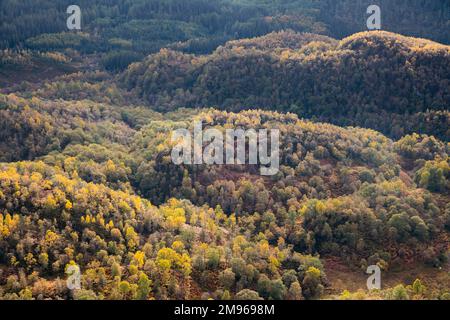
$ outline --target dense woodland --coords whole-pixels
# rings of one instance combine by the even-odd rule
[[[0,35],[0,48],[28,47],[43,50],[51,49],[76,48],[86,51],[132,50],[148,53],[169,45],[192,53],[209,52],[222,43],[230,39],[253,37],[285,29],[291,29],[302,32],[313,32],[341,38],[366,29],[365,21],[367,7],[375,3],[382,8],[384,29],[403,34],[419,37],[424,37],[448,44],[450,40],[448,33],[450,14],[450,2],[440,0],[423,1],[419,0],[396,1],[382,0],[351,0],[276,0],[272,1],[250,0],[192,0],[188,1],[180,0],[79,0],[76,4],[82,8],[83,18],[83,32],[87,33],[88,37],[72,35],[66,32],[66,8],[74,3],[68,0],[51,1],[47,0],[5,0],[0,3]]]
[[[334,36],[341,38],[363,30],[366,28],[364,19],[361,19],[369,5],[378,5],[382,11],[382,29],[392,31],[401,34],[422,38],[431,39],[442,43],[449,44],[449,36],[447,31],[450,27],[450,2],[446,1],[396,0],[397,1],[385,0],[320,0],[320,21],[326,21],[328,26],[333,26],[331,33]]]
[[[375,129],[397,139],[406,134],[417,132],[434,135],[446,141],[450,138],[448,130],[450,120],[448,110],[450,102],[450,48],[427,40],[414,39],[384,32],[370,32],[357,34],[339,41],[326,37],[308,34],[300,34],[286,31],[248,40],[231,41],[208,56],[194,56],[164,49],[146,58],[143,62],[131,65],[121,79],[128,90],[132,90],[150,104],[165,111],[182,106],[216,106],[222,109],[237,111],[257,106],[266,109],[292,112],[304,117],[341,125],[354,125]]]
[[[443,200],[450,188],[449,146],[433,137],[414,134],[395,142],[374,131],[354,128],[343,128],[300,120],[295,115],[261,111],[230,113],[212,110],[196,111],[183,110],[164,115],[138,107],[117,107],[88,101],[72,102],[50,102],[36,98],[25,99],[10,95],[2,97],[1,149],[4,161],[35,160],[1,165],[0,178],[1,235],[2,291],[5,298],[147,299],[188,298],[240,299],[315,299],[325,293],[330,284],[319,256],[338,256],[350,266],[364,269],[370,264],[379,264],[385,271],[410,263],[424,263],[432,267],[441,267],[447,264],[446,228],[450,228],[450,206]],[[222,130],[231,124],[244,128],[263,128],[275,126],[281,130],[281,171],[272,178],[261,178],[256,167],[234,166],[175,166],[170,159],[170,133],[173,128],[188,127],[195,119],[201,119],[205,125]],[[83,290],[70,293],[64,285],[64,269],[73,262],[83,269]],[[445,286],[419,295],[423,297],[446,298]],[[390,289],[378,294],[382,299],[401,294]],[[416,295],[412,289],[395,288]],[[339,298],[351,298],[350,292]]]
[[[364,30],[366,1],[148,0],[80,0],[85,28],[80,32],[65,31],[67,1],[28,1],[5,0],[0,3],[0,281],[0,300],[29,299],[248,299],[252,300],[373,299],[412,300],[450,299],[449,235],[450,229],[450,91],[449,2],[443,1],[376,1],[387,11],[383,19],[387,31],[354,33]],[[175,165],[171,158],[173,129],[192,129],[195,121],[224,133],[227,128],[280,130],[280,170],[275,176],[261,176],[259,165]],[[366,290],[366,268],[377,264],[383,272],[382,290]],[[76,264],[82,271],[82,290],[68,290],[66,270]]]

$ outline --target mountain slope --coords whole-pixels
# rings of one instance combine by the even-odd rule
[[[449,140],[448,132],[438,130],[448,127],[449,121],[448,107],[450,103],[450,47],[426,40],[405,37],[387,32],[371,32],[357,34],[339,41],[324,37],[306,34],[302,35],[287,31],[250,40],[232,41],[208,56],[192,56],[165,50],[129,67],[122,77],[123,84],[153,106],[163,111],[183,106],[200,107],[213,105],[222,109],[235,111],[257,106],[267,109],[293,112],[303,117],[312,118],[341,125],[355,125],[377,129],[396,138],[415,131],[436,135],[445,140]]]
[[[354,270],[378,263],[386,273],[396,269],[403,273],[410,267],[423,268],[425,278],[430,267],[445,267],[450,211],[448,204],[450,173],[448,146],[435,138],[416,135],[408,136],[395,143],[381,134],[368,129],[346,128],[300,120],[292,114],[253,110],[231,113],[215,110],[191,111],[184,109],[164,115],[138,107],[118,107],[86,101],[70,102],[20,98],[14,95],[2,96],[2,148],[5,160],[25,158],[33,162],[0,163],[0,297],[7,299],[51,298],[100,299],[208,299],[304,299],[320,298],[331,289],[322,261],[339,261]],[[262,178],[256,166],[175,166],[170,159],[172,129],[190,127],[195,120],[202,120],[205,128],[280,129],[280,173],[270,178]],[[63,284],[64,270],[75,263],[82,269],[82,290],[70,293]],[[419,296],[423,298],[444,298],[447,286],[430,281],[430,285],[441,289]],[[393,288],[377,293],[377,298],[391,298]]]

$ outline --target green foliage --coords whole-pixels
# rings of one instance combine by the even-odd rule
[[[421,159],[426,160],[434,160],[437,156],[444,157],[448,152],[448,146],[434,137],[425,135],[413,134],[412,135],[408,135],[402,138],[395,143],[395,149],[399,154],[408,159],[417,161]]]
[[[440,32],[440,26],[448,25],[448,21],[450,13],[450,4],[445,1],[434,0],[425,2],[418,0],[409,0],[405,2],[396,2],[388,0],[376,0],[378,1],[364,0],[355,1],[349,0],[327,0],[319,2],[321,6],[321,20],[325,20],[329,24],[334,26],[333,33],[337,36],[345,36],[366,29],[366,19],[361,19],[361,15],[366,12],[369,6],[374,4],[379,5],[382,11],[382,29],[392,31],[397,33],[429,38],[442,42],[449,43],[449,36]],[[415,19],[409,19],[412,15]]]
[[[0,28],[0,33],[4,36],[0,42],[0,48],[20,46],[24,43],[30,47],[41,50],[52,48],[76,48],[85,52],[100,51],[107,51],[112,47],[122,46],[124,42],[118,42],[117,39],[126,39],[130,41],[126,46],[136,51],[150,53],[169,45],[179,45],[196,52],[204,50],[211,51],[226,39],[233,37],[250,37],[281,29],[292,28],[298,31],[326,32],[327,30],[323,23],[316,21],[316,16],[311,9],[305,14],[301,9],[309,6],[309,1],[301,1],[297,3],[298,9],[294,12],[289,8],[292,15],[286,19],[287,8],[281,3],[263,8],[258,4],[251,5],[229,0],[193,0],[188,2],[181,0],[144,0],[136,1],[100,0],[94,1],[82,0],[77,3],[82,9],[82,30],[91,38],[86,42],[79,33],[66,33],[66,8],[73,3],[67,0],[60,1],[56,4],[47,0],[39,0],[32,3],[10,0],[0,4],[0,18],[8,23]],[[271,21],[264,17],[274,15],[275,19]],[[22,19],[16,19],[20,14]]]
[[[417,171],[415,176],[415,180],[417,184],[421,187],[425,188],[433,192],[443,192],[450,189],[450,161],[448,157],[445,159],[435,158],[437,159],[433,161],[427,161],[422,168]]]
[[[130,64],[137,61],[141,59],[141,55],[131,51],[113,51],[106,54],[102,61],[102,63],[106,70],[113,71],[122,71],[126,69]]]
[[[322,293],[324,288],[322,284],[320,279],[321,277],[321,272],[317,268],[311,267],[306,271],[306,273],[302,283],[303,293],[306,299],[316,299],[320,297]]]
[[[397,286],[393,288],[388,296],[390,300],[409,300],[409,296],[407,292],[407,291],[403,285],[397,285]]]
[[[286,29],[326,34],[341,37],[367,29],[363,17],[368,6],[374,3],[367,0],[360,1],[356,4],[347,0],[343,1],[323,0],[318,1],[304,0],[273,1],[225,0],[192,0],[188,2],[181,0],[95,0],[80,0],[77,4],[83,9],[83,32],[87,32],[95,39],[89,45],[92,49],[108,51],[111,45],[117,45],[116,39],[120,38],[130,40],[134,50],[150,52],[179,41],[185,41],[190,52],[214,49],[224,38],[237,38],[252,37]],[[0,48],[19,46],[25,42],[42,50],[49,45],[72,45],[73,41],[61,40],[60,33],[66,31],[66,8],[73,3],[68,0],[61,0],[56,3],[48,0],[24,1],[8,0],[0,3],[0,19],[6,23],[0,28],[1,37]],[[383,29],[403,34],[422,37],[426,36],[437,41],[449,43],[449,37],[447,32],[450,9],[447,2],[438,0],[424,2],[417,0],[394,3],[388,0],[379,0],[378,4],[383,8]]]
[[[69,48],[87,51],[94,46],[93,42],[90,38],[89,34],[81,33],[70,33],[45,34],[40,35],[36,37],[28,39],[26,43],[30,49],[51,50]]]

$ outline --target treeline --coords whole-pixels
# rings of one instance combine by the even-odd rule
[[[370,5],[377,5],[381,8],[382,25],[382,29],[393,32],[416,37],[431,39],[443,43],[450,44],[450,37],[448,33],[441,31],[449,28],[450,12],[450,2],[443,0],[433,0],[429,1],[413,0],[402,0],[398,1],[382,0],[325,0],[319,1],[320,11],[320,20],[326,22],[328,26],[332,27],[332,34],[339,38],[345,37],[357,32],[366,30],[366,19],[363,18],[370,16],[365,12]]]
[[[383,17],[383,29],[412,36],[425,37],[446,43],[450,41],[448,35],[449,3],[441,0],[426,1],[374,1],[361,0],[357,1],[301,0],[277,1],[263,2],[259,1],[205,0],[186,1],[180,0],[141,0],[137,1],[99,0],[94,1],[80,0],[77,4],[82,8],[83,18],[83,30],[96,39],[91,44],[85,43],[84,50],[110,51],[112,47],[110,41],[115,39],[130,40],[133,50],[148,53],[178,42],[187,42],[185,49],[193,53],[197,53],[214,50],[217,44],[231,38],[237,39],[257,36],[289,28],[296,31],[320,33],[340,38],[358,32],[366,30],[367,7],[372,4],[381,5]],[[12,48],[25,45],[36,47],[36,36],[39,40],[39,50],[47,50],[54,47],[54,37],[71,37],[61,33],[66,31],[67,7],[73,3],[68,0],[55,2],[47,0],[30,1],[6,0],[0,4],[0,20],[6,22],[0,28],[0,48]]]
[[[288,31],[272,34],[256,39],[230,42],[207,57],[198,57],[167,50],[151,55],[141,63],[134,64],[121,76],[124,86],[156,108],[165,111],[184,106],[199,107],[212,105],[230,111],[238,111],[256,106],[274,110],[294,112],[299,116],[340,125],[354,125],[376,129],[395,138],[414,132],[430,134],[449,141],[448,133],[450,94],[448,81],[450,54],[449,47],[425,40],[405,37],[385,32],[370,32],[357,34],[340,41],[320,36],[298,34]]]
[[[304,14],[293,16],[279,16],[285,11],[283,3],[270,7],[225,0],[212,1],[200,0],[191,1],[173,0],[108,1],[104,0],[93,1],[81,0],[77,4],[82,10],[83,31],[96,39],[85,43],[81,50],[86,51],[110,51],[117,44],[116,39],[129,41],[134,50],[147,53],[156,51],[172,43],[191,41],[203,43],[201,49],[191,44],[186,47],[195,52],[215,49],[214,45],[229,38],[250,37],[285,28],[290,28],[300,31],[324,32],[326,27],[314,20],[314,15]],[[67,0],[56,3],[47,0],[31,1],[23,1],[7,0],[0,3],[0,18],[8,23],[3,25],[0,30],[2,37],[0,48],[16,47],[24,45],[42,50],[55,49],[55,38],[63,39],[74,37],[66,32],[66,8],[73,3]],[[296,1],[296,12],[301,12],[303,8],[309,7],[309,1]],[[66,47],[75,47],[70,40],[63,41]],[[272,15],[273,19],[266,19]]]

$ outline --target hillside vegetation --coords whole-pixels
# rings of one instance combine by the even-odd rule
[[[446,228],[450,228],[450,208],[446,199],[450,188],[449,146],[432,137],[415,135],[406,137],[395,143],[377,132],[365,129],[345,128],[300,120],[294,115],[263,111],[245,111],[235,113],[207,110],[190,113],[184,110],[164,115],[137,107],[118,108],[110,105],[86,101],[71,103],[19,98],[11,95],[2,97],[2,140],[3,160],[34,160],[0,165],[0,235],[1,294],[5,298],[148,299],[232,298],[315,299],[331,289],[325,268],[319,257],[337,257],[355,269],[378,263],[385,271],[419,263],[439,267],[446,264]],[[277,128],[281,130],[281,166],[279,174],[271,178],[261,178],[256,167],[238,166],[175,166],[170,159],[170,130],[188,126],[195,120],[202,120],[205,126],[222,130],[232,124],[241,128]],[[83,290],[70,293],[64,285],[64,269],[75,263],[83,269]],[[433,286],[423,297],[445,298],[445,286]],[[379,297],[392,298],[396,293],[387,288]]]
[[[340,125],[353,125],[375,129],[395,138],[414,132],[432,134],[446,141],[450,138],[448,130],[449,120],[448,106],[450,102],[450,47],[426,40],[405,37],[385,32],[371,32],[357,34],[339,41],[321,36],[285,31],[254,39],[229,42],[209,56],[193,56],[165,49],[146,58],[143,62],[131,65],[122,77],[124,86],[153,106],[165,111],[184,106],[212,106],[231,111],[237,111],[257,106],[265,109],[293,112],[302,117],[311,118]]]
[[[366,29],[367,7],[374,4],[381,6],[383,30],[419,37],[425,37],[441,42],[449,44],[450,40],[448,33],[450,14],[450,5],[447,1],[437,0],[422,1],[418,0],[399,1],[379,0],[375,1],[363,0],[354,1],[344,0],[278,0],[272,1],[250,0],[193,0],[189,1],[179,0],[98,0],[94,1],[80,0],[76,3],[83,11],[83,35],[75,35],[66,32],[67,6],[74,4],[68,0],[61,0],[57,2],[46,0],[21,1],[15,0],[3,0],[0,5],[0,19],[7,22],[0,27],[0,48],[14,48],[18,46],[25,46],[41,50],[52,49],[77,48],[86,51],[125,51],[129,54],[138,51],[148,53],[169,45],[191,52],[209,52],[228,39],[247,38],[285,29],[291,29],[302,32],[313,32],[341,38]]]

